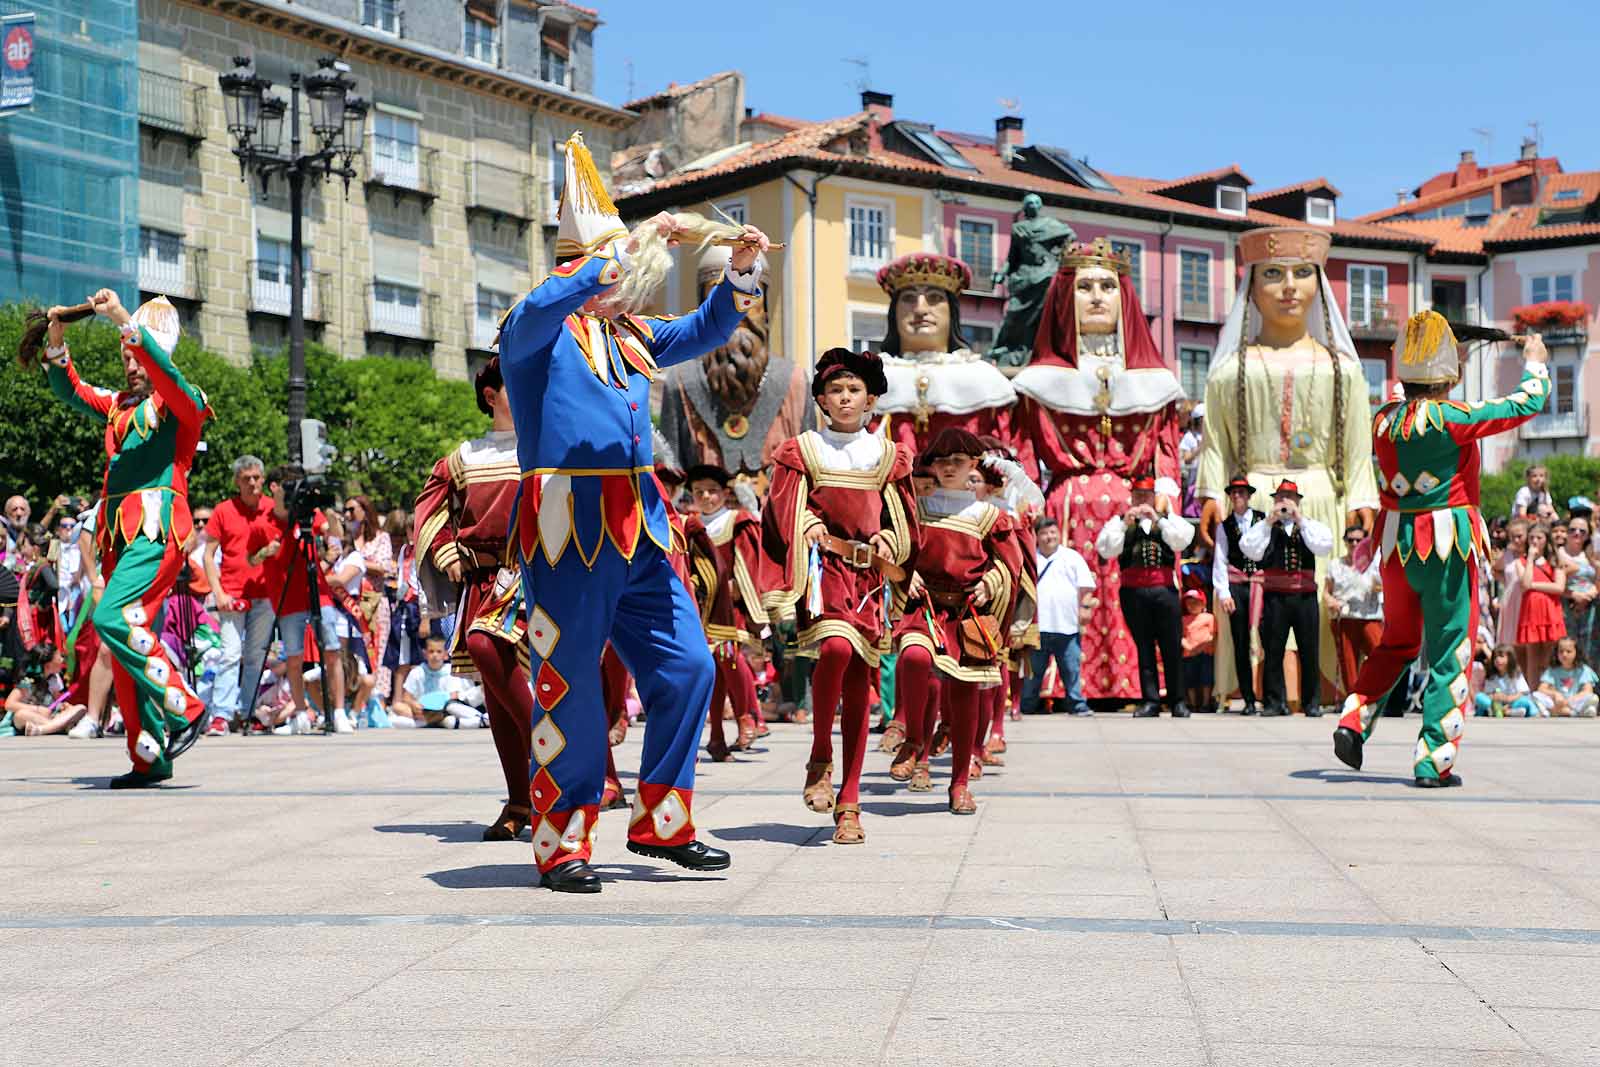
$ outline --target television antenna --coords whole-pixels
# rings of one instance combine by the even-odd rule
[[[842,62],[857,67],[858,75],[852,86],[859,92],[869,91],[872,87],[870,64],[870,59],[865,57],[845,57]]]
[[[1470,130],[1483,142],[1484,161],[1486,165],[1493,160],[1493,142],[1494,132],[1492,127],[1481,127]]]
[[[1008,114],[1016,114],[1020,112],[1020,102],[1018,99],[1009,97],[999,97],[997,102],[1003,111]]]

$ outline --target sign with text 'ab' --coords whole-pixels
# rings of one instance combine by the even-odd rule
[[[35,14],[28,13],[0,17],[0,112],[29,107],[34,101]]]

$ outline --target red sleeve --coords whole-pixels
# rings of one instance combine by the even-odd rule
[[[448,456],[437,461],[414,505],[417,540],[416,552],[419,558],[432,562],[441,571],[459,557],[456,546],[457,530],[451,502],[453,483]]]
[[[763,591],[763,600],[770,608],[787,606],[797,600],[806,580],[805,530],[810,524],[806,505],[810,489],[796,439],[786,442],[775,452],[772,477],[763,514],[760,587]]]

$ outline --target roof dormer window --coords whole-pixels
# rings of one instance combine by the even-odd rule
[[[1320,197],[1307,197],[1306,202],[1305,221],[1315,225],[1331,226],[1335,224],[1336,218],[1335,202],[1332,198]]]
[[[1218,184],[1216,188],[1216,210],[1226,214],[1244,216],[1247,211],[1247,203],[1246,190],[1242,187],[1234,185]]]

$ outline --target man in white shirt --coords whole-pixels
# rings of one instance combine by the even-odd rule
[[[1264,653],[1262,684],[1265,716],[1289,715],[1284,678],[1284,658],[1290,631],[1295,635],[1299,660],[1302,713],[1310,717],[1321,716],[1319,650],[1321,619],[1315,569],[1317,557],[1327,555],[1333,547],[1333,534],[1326,525],[1299,513],[1301,495],[1295,483],[1284,479],[1273,492],[1274,512],[1264,521],[1256,523],[1239,538],[1243,555],[1259,564],[1263,578],[1263,605],[1260,630]]]
[[[1062,545],[1060,526],[1054,518],[1044,517],[1035,524],[1037,576],[1036,583],[1036,612],[1040,633],[1040,648],[1031,652],[1032,672],[1024,682],[1021,704],[1022,714],[1041,714],[1040,693],[1044,672],[1049,661],[1054,658],[1071,714],[1081,716],[1094,714],[1083,696],[1080,678],[1081,654],[1079,615],[1080,604],[1093,610],[1100,603],[1093,595],[1097,580],[1083,557],[1069,546]]]
[[[1249,506],[1254,488],[1243,474],[1234,476],[1226,488],[1231,514],[1216,527],[1212,569],[1213,590],[1218,613],[1227,621],[1226,646],[1231,648],[1231,658],[1223,660],[1224,646],[1220,629],[1217,650],[1218,662],[1225,666],[1230,661],[1243,703],[1242,715],[1251,716],[1260,713],[1255,691],[1251,650],[1252,634],[1258,630],[1264,604],[1259,564],[1245,555],[1240,544],[1244,534],[1266,518],[1264,513]],[[1217,690],[1225,705],[1231,688],[1225,668],[1219,676]]]

